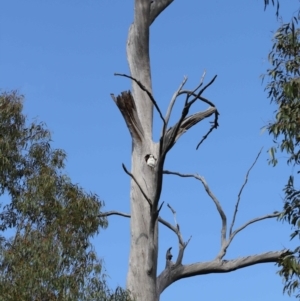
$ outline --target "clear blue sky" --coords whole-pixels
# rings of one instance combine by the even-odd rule
[[[112,76],[114,72],[128,73],[125,48],[128,28],[133,18],[133,1],[117,0],[2,0],[0,6],[0,81],[2,91],[16,89],[26,97],[25,110],[29,118],[36,117],[46,123],[53,133],[53,143],[55,147],[65,149],[68,155],[67,172],[74,182],[79,183],[87,190],[97,193],[106,204],[106,210],[117,210],[129,212],[129,186],[130,180],[121,167],[122,161],[130,168],[131,140],[121,115],[109,95],[131,88],[129,80]],[[243,195],[236,226],[240,226],[251,218],[281,210],[283,194],[282,189],[292,168],[286,167],[284,155],[278,167],[274,168],[267,165],[267,150],[272,141],[268,134],[261,132],[261,128],[273,117],[274,107],[270,105],[259,76],[268,68],[267,55],[271,47],[272,32],[278,27],[274,8],[270,7],[264,13],[262,0],[226,1],[216,0],[206,1],[176,0],[156,21],[151,29],[151,58],[154,95],[164,113],[171,97],[186,74],[189,78],[186,88],[193,88],[199,81],[204,69],[207,71],[206,81],[218,73],[215,83],[204,95],[215,103],[220,113],[220,126],[196,152],[195,147],[211,125],[206,120],[184,136],[171,152],[166,162],[166,169],[187,173],[198,173],[204,176],[231,220],[238,192],[248,169],[262,146],[263,153],[251,175]],[[201,300],[260,301],[270,300],[274,301],[291,300],[288,296],[282,294],[281,278],[275,274],[277,269],[273,264],[263,264],[227,274],[202,276],[179,281],[167,289],[161,296],[161,301]],[[213,259],[219,251],[220,219],[212,202],[206,195],[200,183],[192,179],[179,179],[169,175],[164,181],[162,200],[173,205],[185,239],[192,238],[185,254],[184,263]],[[109,228],[93,239],[99,256],[104,258],[112,287],[118,285],[125,286],[129,249],[129,221],[121,217],[109,217]],[[249,227],[237,236],[226,255],[227,259],[280,249],[291,246],[289,239],[290,227],[273,220],[267,220]],[[172,246],[175,254],[177,250],[177,239],[169,230],[160,227],[159,271],[163,270],[166,249]],[[282,3],[282,12],[286,22],[297,7],[297,1],[287,0]],[[173,223],[173,217],[165,205],[161,213],[164,218]],[[161,127],[160,120],[155,116],[155,138],[157,139]],[[172,120],[178,118],[182,100],[178,101]]]

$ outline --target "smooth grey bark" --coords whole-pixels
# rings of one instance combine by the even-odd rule
[[[130,195],[131,203],[130,214],[113,211],[101,214],[108,216],[113,214],[131,218],[130,225],[130,248],[129,267],[127,279],[127,287],[137,301],[158,301],[163,290],[177,280],[188,277],[212,273],[224,273],[260,263],[277,262],[287,251],[270,252],[231,260],[223,260],[227,249],[236,234],[249,225],[263,219],[277,217],[278,213],[265,216],[251,220],[232,232],[234,221],[233,219],[227,238],[227,220],[220,203],[211,191],[204,178],[198,175],[182,174],[175,172],[163,171],[164,161],[168,152],[184,133],[201,121],[213,115],[214,120],[210,129],[199,143],[197,148],[218,125],[218,112],[214,104],[201,95],[214,81],[216,76],[207,84],[203,85],[205,73],[204,73],[198,86],[192,90],[182,90],[187,80],[186,77],[171,99],[165,118],[161,112],[152,94],[152,88],[149,52],[149,38],[150,26],[159,15],[174,0],[134,0],[134,21],[129,30],[127,44],[127,57],[131,75],[115,74],[132,79],[132,92],[128,91],[123,92],[118,96],[111,95],[123,116],[132,138],[132,159],[130,173],[124,165],[124,170],[131,178],[131,190]],[[215,204],[222,222],[220,251],[216,258],[209,262],[202,262],[186,265],[182,264],[183,255],[189,241],[184,242],[180,232],[180,228],[175,218],[175,226],[166,221],[159,216],[159,212],[162,205],[159,201],[162,188],[163,174],[169,174],[185,177],[192,177],[201,181],[208,195]],[[166,268],[157,277],[158,239],[158,221],[176,234],[178,238],[179,250],[176,261],[172,262],[171,248],[166,251]],[[173,106],[179,96],[186,97],[181,114],[173,127],[168,125]],[[157,111],[162,121],[162,130],[160,139],[157,143],[152,140],[153,109]],[[189,115],[189,110],[196,101],[201,101],[209,106],[206,110]],[[153,155],[155,166],[148,164],[149,155]],[[175,217],[176,211],[168,204]]]

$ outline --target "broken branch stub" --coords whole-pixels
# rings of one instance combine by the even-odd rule
[[[116,97],[112,93],[111,96],[112,98],[118,107],[123,116],[132,137],[135,141],[142,141],[144,137],[144,134],[142,126],[138,116],[136,107],[135,102],[132,95],[130,91],[125,91]]]

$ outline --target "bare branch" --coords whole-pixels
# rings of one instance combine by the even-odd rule
[[[155,107],[160,116],[161,120],[162,119],[164,126],[166,123],[166,122],[155,100],[153,96],[145,86],[139,81],[133,77],[125,74],[115,73],[113,74],[117,76],[122,76],[130,79],[136,82],[139,87],[144,91],[146,92],[151,101]]]
[[[150,13],[150,23],[151,25],[154,21],[163,10],[171,4],[174,0],[154,0],[151,2]]]
[[[163,206],[164,202],[162,202],[159,207],[155,214],[155,219],[157,219],[160,212]]]
[[[159,222],[168,228],[172,231],[177,235],[177,228],[172,225],[168,222],[164,220],[164,219],[159,216],[158,219]],[[183,241],[182,242],[183,244]]]
[[[216,273],[226,273],[247,267],[263,263],[275,263],[285,254],[290,251],[285,249],[280,251],[268,252],[250,256],[242,257],[232,260],[215,260],[207,262],[200,262],[187,265],[180,265],[176,266],[170,270],[166,269],[157,277],[157,291],[158,295],[162,293],[166,288],[174,282],[180,279],[194,276],[198,275],[202,275]]]
[[[199,83],[193,91],[190,91],[190,93],[188,93],[188,97],[186,102],[188,101],[189,97],[193,95],[203,84],[204,79],[206,74],[206,70],[205,69],[202,75]],[[195,95],[195,101],[201,94],[202,93],[197,93],[199,94]]]
[[[126,173],[131,177],[139,188],[141,192],[149,204],[152,209],[152,202],[147,196],[138,182],[135,178],[132,173],[129,172],[124,164],[122,162],[122,166],[125,172]]]
[[[237,233],[238,233],[244,229],[248,226],[256,222],[266,219],[278,217],[280,214],[280,212],[274,212],[276,213],[265,215],[260,217],[254,218],[251,220],[247,222],[243,225],[237,229],[230,235],[229,240],[228,247],[229,245]]]
[[[102,213],[101,213],[97,216],[100,217],[105,217],[113,215],[116,215],[128,218],[131,218],[131,216],[130,214],[117,211],[110,211]],[[158,221],[163,225],[170,229],[172,231],[178,236],[178,231],[177,227],[175,227],[165,220],[159,216],[158,217]],[[180,243],[183,245],[188,243],[184,243],[181,236],[180,235],[179,239],[181,239]],[[189,242],[190,238],[188,241]]]
[[[180,121],[172,127],[168,129],[165,135],[164,140],[164,152],[166,152],[171,149],[179,138],[189,129],[204,119],[209,117],[216,112],[216,108],[215,107],[211,107],[206,110],[202,112],[199,112],[188,117]]]
[[[196,150],[198,149],[201,144],[202,144],[204,140],[206,140],[210,133],[215,129],[217,129],[218,125],[218,118],[219,114],[217,110],[215,113],[215,118],[213,123],[212,121],[212,125],[211,127],[207,133],[208,134],[204,135],[200,142],[198,144],[196,148]]]
[[[185,244],[182,238],[182,235],[180,231],[180,227],[178,223],[177,224],[176,215],[176,211],[172,208],[170,204],[167,204],[168,207],[171,211],[174,217],[175,224],[176,228],[174,227],[176,230],[175,232],[178,238],[179,244],[179,251],[176,262],[176,265],[180,265],[182,262],[183,257],[184,253],[184,251],[189,242],[191,238],[191,236],[189,239]]]
[[[180,233],[180,228],[176,220],[176,211],[168,204],[167,206],[169,207],[174,217],[175,223],[175,227],[174,227],[176,235],[178,236],[179,245],[182,246],[184,246],[184,242],[182,238],[181,231]]]
[[[201,96],[204,91],[214,82],[217,77],[217,75],[214,76],[211,81],[200,90],[199,91],[197,94],[196,91],[202,86],[204,77],[206,72],[204,70],[204,72],[200,81],[200,84],[193,90],[192,91],[186,90],[180,92],[179,95],[186,94],[186,100],[185,104],[190,108],[192,104],[194,104],[195,101],[199,99],[200,100],[207,103],[212,106],[215,107],[215,105],[211,102],[209,101],[205,98]],[[193,99],[189,101],[189,99],[192,95],[193,96],[195,97]]]
[[[180,94],[181,90],[187,81],[188,78],[186,77],[185,76],[182,82],[177,90],[173,95],[169,105],[167,111],[165,119],[166,123],[163,128],[162,134],[162,138],[164,136],[167,124],[168,124],[171,114],[172,110],[177,98]]]
[[[216,106],[210,101],[206,98],[200,95],[199,95],[192,91],[187,90],[183,90],[181,91],[180,92],[178,96],[183,95],[188,95],[196,97],[198,96],[198,99],[205,103],[206,103],[211,106],[214,107]]]
[[[116,215],[124,217],[131,218],[131,215],[129,214],[117,211],[109,211],[107,212],[101,213],[97,216],[100,217],[106,217],[112,215]]]
[[[178,224],[176,218],[176,211],[172,208],[170,204],[167,204],[167,205],[171,211],[174,217],[175,226],[176,225]]]
[[[206,99],[200,96],[216,79],[217,75],[203,88],[197,93],[196,92],[202,85],[204,80],[205,72],[204,72],[199,85],[192,91],[179,91],[178,95],[186,94],[185,104],[182,110],[181,116],[178,122],[172,127],[168,129],[166,133],[163,130],[163,143],[162,154],[165,155],[173,146],[179,137],[189,129],[200,121],[209,116],[215,113],[215,120],[213,128],[215,128],[218,126],[217,119],[217,111],[214,105]],[[205,111],[197,113],[188,117],[187,116],[191,107],[197,99],[201,100],[205,102],[209,102],[212,106]],[[208,134],[202,140],[198,145],[199,146],[212,130],[210,130]],[[190,102],[189,99],[193,96],[194,97]]]
[[[226,239],[227,223],[227,219],[225,214],[218,200],[214,195],[210,189],[204,178],[205,177],[202,177],[197,174],[182,174],[178,172],[173,172],[166,170],[164,170],[163,173],[165,174],[176,175],[182,177],[191,177],[196,179],[200,181],[203,185],[207,193],[210,197],[216,206],[218,212],[221,218],[222,223],[221,234],[221,246],[225,243]]]
[[[233,227],[235,222],[236,216],[237,214],[240,201],[243,190],[246,185],[248,181],[248,179],[250,172],[255,165],[262,151],[262,147],[261,150],[259,152],[250,168],[248,170],[246,174],[245,180],[238,194],[238,198],[236,204],[233,216],[232,222],[230,227],[229,236],[231,236]]]
[[[217,75],[215,75],[211,81],[200,90],[194,98],[194,99],[189,102],[190,105],[192,105],[202,94],[209,86],[213,84],[213,83],[217,77]],[[202,85],[202,83],[200,83],[199,87],[203,86]],[[192,91],[195,92],[196,92],[196,90]]]
[[[247,222],[231,234],[230,235],[227,241],[223,244],[219,253],[216,258],[217,259],[222,259],[225,255],[227,251],[227,250],[236,234],[243,230],[244,229],[251,224],[266,219],[278,217],[281,214],[278,212],[274,212],[273,214],[263,215],[265,216],[255,218]]]

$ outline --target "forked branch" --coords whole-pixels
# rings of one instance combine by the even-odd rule
[[[173,268],[171,272],[166,268],[157,278],[157,293],[160,294],[170,285],[177,280],[198,275],[203,275],[215,273],[226,273],[247,267],[263,263],[276,263],[283,256],[290,251],[285,249],[280,251],[268,252],[239,258],[231,260],[214,260],[206,262],[199,262],[187,265],[180,265]]]
[[[212,192],[209,187],[204,178],[196,174],[184,174],[177,172],[172,172],[164,169],[163,173],[165,174],[176,175],[181,177],[190,178],[194,178],[200,181],[203,185],[207,193],[210,197],[214,203],[221,218],[222,225],[221,230],[221,246],[225,243],[226,239],[227,223],[227,219],[225,214],[220,203],[216,197]]]
[[[184,243],[181,232],[180,231],[180,227],[178,223],[177,224],[176,215],[176,211],[172,208],[170,204],[167,204],[168,207],[171,211],[174,217],[175,225],[176,232],[175,230],[175,232],[178,238],[179,244],[179,251],[178,256],[176,261],[176,265],[180,265],[182,262],[183,257],[185,248],[186,248],[188,244],[191,239],[191,236],[186,243],[185,241]]]
[[[173,146],[180,137],[183,134],[189,129],[205,118],[215,114],[215,119],[211,128],[198,145],[197,148],[218,125],[218,116],[219,114],[213,103],[200,95],[213,83],[216,78],[216,76],[206,85],[201,89],[204,80],[205,72],[204,72],[201,78],[200,82],[195,89],[190,91],[186,90],[183,91],[182,89],[187,79],[185,78],[179,88],[174,94],[171,100],[167,111],[166,118],[166,122],[164,126],[162,131],[161,142],[161,154],[164,156]],[[185,103],[178,122],[172,127],[167,130],[166,131],[166,127],[169,121],[171,115],[172,109],[176,101],[177,97],[184,94],[186,95]],[[205,111],[201,112],[188,116],[189,110],[196,100],[199,100],[210,105],[210,107]]]
[[[228,239],[222,246],[219,253],[216,258],[216,259],[221,260],[225,255],[229,246],[236,235],[237,234],[248,226],[256,222],[266,219],[278,217],[280,214],[280,212],[275,212],[272,214],[270,214],[255,218],[254,218],[247,222],[237,229],[230,234]]]
[[[228,245],[229,245],[237,233],[238,233],[244,229],[248,226],[256,222],[267,219],[278,217],[280,214],[280,212],[277,212],[270,214],[255,218],[254,218],[247,222],[243,225],[234,231],[233,232],[230,236],[228,240],[229,241]]]

